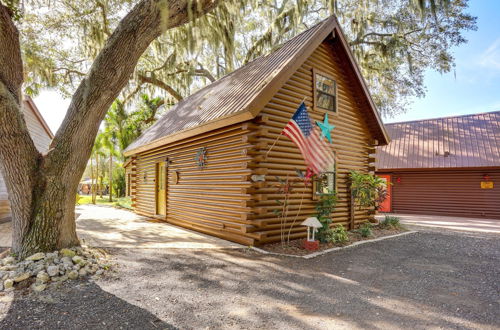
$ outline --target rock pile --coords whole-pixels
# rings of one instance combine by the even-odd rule
[[[37,253],[28,257],[22,261],[10,256],[0,259],[0,291],[13,291],[16,287],[23,288],[30,286],[33,291],[39,292],[45,290],[50,284],[59,283],[69,280],[74,280],[89,276],[99,276],[109,269],[110,265],[103,254],[95,250],[78,247],[66,249],[49,253]]]

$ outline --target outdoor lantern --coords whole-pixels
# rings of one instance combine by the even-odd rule
[[[322,227],[322,225],[320,221],[319,221],[317,217],[309,217],[304,221],[300,224],[307,227],[307,241],[310,242],[314,242],[315,240],[314,236],[317,229]],[[312,235],[310,234],[312,231]]]

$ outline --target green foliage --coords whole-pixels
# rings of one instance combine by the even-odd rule
[[[329,225],[332,223],[331,216],[336,206],[337,202],[337,196],[331,192],[327,194],[322,194],[317,202],[315,207],[316,211],[316,216],[323,226],[320,228],[318,230],[317,236],[320,242],[324,243],[328,241],[328,233],[330,229]]]
[[[344,226],[343,226],[339,224],[334,228],[330,228],[326,233],[327,238],[327,242],[336,243],[344,243],[349,241],[348,233]]]
[[[412,96],[424,96],[423,74],[428,68],[443,73],[454,69],[454,59],[450,50],[466,42],[462,32],[476,29],[476,18],[466,14],[468,0],[369,0],[361,3],[357,0],[228,0],[221,1],[216,9],[193,22],[168,31],[153,42],[140,59],[136,71],[122,95],[123,100],[137,100],[137,96],[145,93],[158,96],[169,106],[178,101],[177,95],[185,96],[256,58],[279,48],[283,42],[332,14],[336,14],[379,109],[385,116],[404,112],[407,99]],[[122,18],[137,2],[129,0],[87,1],[80,0],[66,1],[28,1],[19,6],[19,0],[3,0],[13,11],[24,13],[19,18],[26,76],[25,91],[34,95],[44,87],[55,87],[69,97],[89,70],[92,62]]]
[[[383,193],[385,197],[385,191],[386,181],[375,175],[362,173],[357,171],[351,171],[349,175],[350,182],[351,186],[351,193],[354,199],[356,205],[362,207],[377,207],[380,200],[380,195]]]
[[[380,226],[384,228],[397,229],[401,229],[402,227],[401,223],[400,222],[400,218],[395,216],[389,216],[387,214],[380,224]]]
[[[362,237],[371,237],[373,234],[372,228],[372,224],[368,222],[364,223],[363,223],[358,230],[358,231]]]
[[[126,183],[125,176],[125,171],[121,165],[120,167],[121,163],[120,165],[116,166],[113,171],[113,191],[115,192],[116,196],[117,197],[121,197],[125,196]]]

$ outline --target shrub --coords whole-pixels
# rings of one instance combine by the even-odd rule
[[[343,243],[349,241],[349,239],[347,231],[343,226],[339,224],[335,228],[331,229],[331,227],[327,232],[327,237],[329,242],[336,243]]]
[[[381,223],[380,222],[381,227],[389,228],[398,229],[402,227],[400,223],[400,218],[395,216],[389,216],[387,215]]]
[[[331,193],[327,194],[320,195],[320,198],[315,207],[317,212],[316,216],[323,226],[318,229],[317,237],[320,242],[325,243],[330,241],[329,237],[330,235],[330,229],[329,225],[330,225],[332,221],[330,217],[335,208],[337,202],[337,198],[335,194]]]
[[[372,228],[372,227],[371,223],[367,222],[367,223],[362,224],[358,230],[362,237],[369,237],[373,235]]]

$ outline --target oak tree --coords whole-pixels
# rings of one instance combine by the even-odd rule
[[[23,257],[37,251],[47,251],[79,244],[75,228],[75,195],[78,183],[88,161],[99,126],[110,106],[127,83],[140,57],[153,40],[169,29],[182,25],[201,16],[216,6],[217,0],[142,0],[137,3],[119,23],[107,39],[87,72],[81,80],[72,97],[68,112],[47,153],[40,155],[31,139],[21,112],[22,86],[24,79],[19,32],[15,22],[16,13],[13,7],[0,2],[0,169],[6,183],[11,206],[13,231],[12,250]]]

